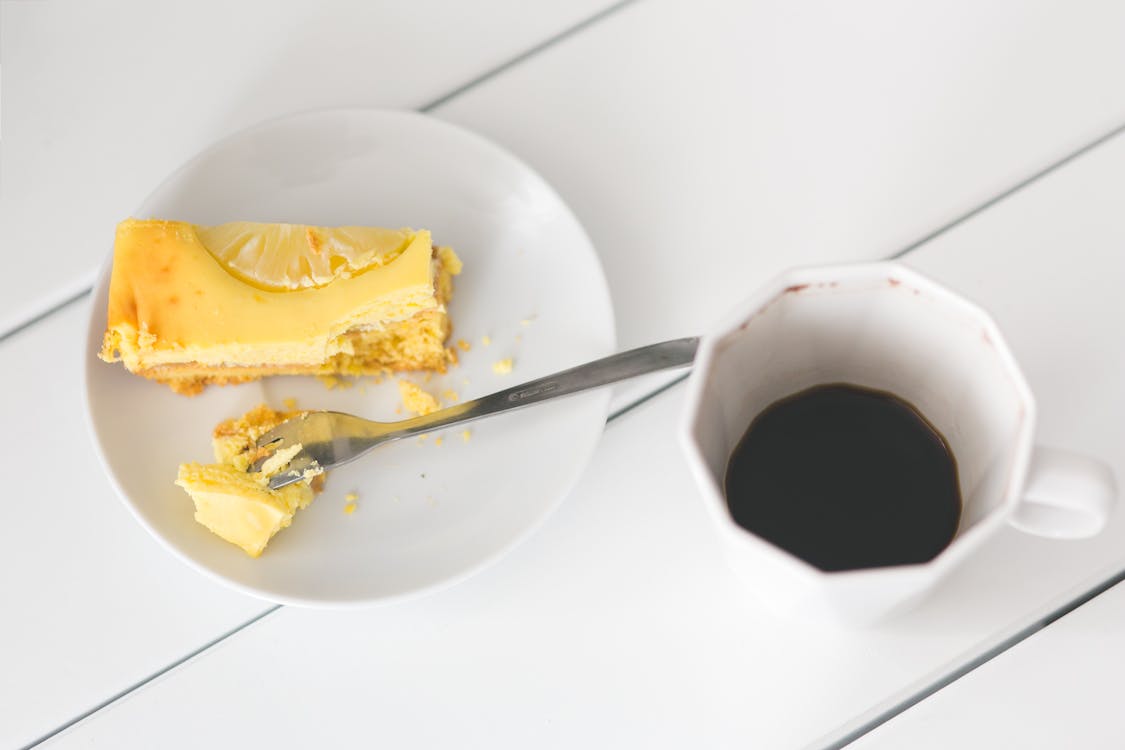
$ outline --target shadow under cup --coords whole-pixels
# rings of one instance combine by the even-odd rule
[[[1028,464],[1034,415],[1031,395],[991,319],[974,306],[940,287],[904,272],[841,274],[831,280],[790,285],[762,304],[715,341],[697,403],[694,422],[688,427],[710,479],[721,492],[728,460],[754,418],[780,399],[821,384],[844,383],[893,394],[914,406],[945,438],[956,460],[962,503],[960,524],[949,547],[934,559],[941,559],[1004,519],[1003,509],[1016,501]],[[904,597],[907,589],[922,589],[921,582],[902,582],[901,592],[892,584],[885,593],[890,600]],[[876,568],[828,575],[876,574]],[[740,527],[729,533],[754,536]],[[897,568],[877,569],[892,577]],[[776,554],[790,556],[775,546]]]

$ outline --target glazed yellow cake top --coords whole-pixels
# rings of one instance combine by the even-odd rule
[[[185,222],[129,219],[118,225],[115,241],[103,359],[122,359],[130,369],[185,362],[205,364],[284,364],[319,363],[336,352],[332,348],[340,334],[355,327],[377,327],[386,322],[403,320],[422,310],[438,307],[434,289],[431,237],[428,231],[388,230],[380,235],[387,248],[371,256],[393,258],[388,262],[312,287],[275,291],[262,288],[224,266],[203,244],[196,227]]]

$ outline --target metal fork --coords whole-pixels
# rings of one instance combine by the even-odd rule
[[[376,422],[340,412],[314,411],[286,421],[258,439],[257,447],[270,449],[270,454],[252,463],[248,471],[258,471],[273,452],[300,444],[302,448],[289,463],[285,471],[270,477],[270,489],[278,489],[301,479],[309,472],[315,473],[355,460],[380,444],[475,420],[664,369],[691,365],[699,342],[696,336],[646,346],[616,354],[422,416],[391,423]]]

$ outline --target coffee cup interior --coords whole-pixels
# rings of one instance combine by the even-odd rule
[[[721,489],[728,458],[755,417],[778,400],[819,384],[844,383],[892,393],[915,407],[945,439],[955,459],[963,505],[957,537],[968,533],[1006,504],[1014,503],[1025,471],[1034,414],[1029,392],[1005,348],[994,343],[1000,339],[991,320],[975,307],[937,287],[909,277],[869,275],[851,280],[828,280],[792,285],[753,311],[716,342],[692,432],[715,483]]]

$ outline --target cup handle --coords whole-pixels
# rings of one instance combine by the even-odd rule
[[[1010,524],[1023,531],[1048,538],[1075,539],[1093,536],[1099,533],[1106,525],[1117,495],[1113,472],[1103,463],[1086,456],[1058,449],[1036,446],[1021,501],[1010,519]]]

